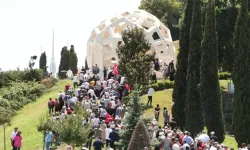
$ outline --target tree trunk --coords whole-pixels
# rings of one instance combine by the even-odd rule
[[[6,127],[7,126],[3,125],[4,131],[4,150],[6,150]]]
[[[44,132],[43,135],[43,150],[44,150],[45,146],[45,133],[47,132]]]

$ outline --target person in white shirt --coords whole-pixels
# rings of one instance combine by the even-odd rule
[[[184,139],[184,143],[182,147],[183,149],[184,150],[189,150],[190,149],[190,145],[188,144],[187,143]]]
[[[18,128],[16,127],[15,126],[14,131],[12,131],[10,136],[11,144],[13,147],[14,150],[14,139],[18,131]]]
[[[83,72],[80,72],[79,77],[80,82],[79,85],[80,86],[83,84],[84,80],[84,76]]]
[[[73,82],[74,88],[75,90],[78,85],[78,76],[76,74],[73,78]]]
[[[120,84],[123,84],[125,80],[125,78],[126,77],[122,76],[120,82]]]
[[[106,148],[109,147],[110,141],[110,140],[109,136],[112,131],[112,129],[110,129],[110,125],[107,125],[107,128],[105,130],[105,134],[106,144]]]
[[[147,105],[151,104],[149,105],[152,106],[152,95],[154,91],[154,90],[151,86],[148,90],[148,100]]]
[[[88,74],[86,73],[84,76],[84,81],[87,82],[88,82],[88,81],[90,78]]]
[[[94,95],[96,97],[95,93],[93,89],[89,89],[88,91],[88,95],[89,93],[91,97],[90,97],[91,99]]]
[[[66,74],[68,79],[72,79],[73,73],[70,69],[69,69]]]
[[[172,150],[180,150],[180,145],[178,139],[176,138],[172,147]]]
[[[61,96],[63,98],[65,95],[61,90],[58,94],[58,98],[57,98],[58,100]]]
[[[85,89],[87,89],[88,91],[90,84],[89,82],[85,82],[84,86],[85,84]]]

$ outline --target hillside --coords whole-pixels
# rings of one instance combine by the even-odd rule
[[[53,91],[52,89],[51,92],[45,94],[35,102],[27,105],[19,111],[17,115],[12,119],[11,126],[7,127],[6,132],[7,150],[13,149],[11,147],[9,137],[10,139],[10,134],[12,131],[14,127],[19,127],[19,129],[22,133],[23,139],[23,145],[22,150],[35,150],[40,149],[38,148],[42,146],[42,134],[37,131],[36,126],[38,122],[39,117],[47,111],[47,103],[49,98],[55,98],[61,89],[62,91],[64,86],[64,85],[72,81],[65,80],[61,80],[53,87]],[[3,127],[1,127],[0,130],[0,150],[4,149],[3,140],[4,142],[3,136],[4,138],[3,131]]]

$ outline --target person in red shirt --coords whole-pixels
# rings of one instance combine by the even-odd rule
[[[69,83],[66,85],[65,86],[65,93],[67,93],[70,87],[71,87]]]
[[[48,103],[49,114],[53,114],[54,110],[55,103],[50,97]]]
[[[67,114],[69,115],[72,114],[72,111],[69,107],[67,110]]]
[[[110,123],[108,122],[114,121],[114,118],[110,115],[107,113],[106,112],[106,116],[105,123],[108,124]]]

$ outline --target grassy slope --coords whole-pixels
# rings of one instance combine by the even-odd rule
[[[152,104],[154,108],[156,106],[156,104],[159,104],[161,108],[162,111],[163,107],[167,107],[167,108],[170,114],[171,113],[172,97],[172,90],[166,90],[162,91],[156,92],[153,94],[153,102]],[[226,145],[230,148],[238,149],[237,148],[237,143],[234,138],[228,135],[227,134],[224,143]],[[153,109],[153,108],[152,108],[145,110],[145,116],[154,118]],[[160,125],[163,126],[163,118],[162,113],[161,111],[159,122]],[[145,103],[147,103],[147,96],[143,96],[142,98],[142,102]]]
[[[7,150],[11,149],[9,140],[10,134],[15,126],[19,127],[19,130],[22,131],[23,141],[23,145],[22,150],[36,150],[40,147],[42,146],[42,134],[37,131],[36,126],[38,122],[39,117],[44,113],[47,111],[47,102],[50,97],[55,99],[57,95],[60,90],[63,90],[64,85],[68,83],[68,80],[62,80],[57,83],[56,86],[54,86],[52,91],[46,94],[45,94],[35,102],[27,105],[17,113],[19,114],[15,116],[12,120],[12,125],[6,129]],[[1,150],[4,148],[3,141],[3,129],[1,126],[0,131],[0,148]]]

